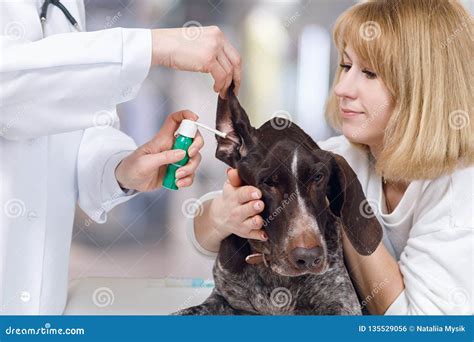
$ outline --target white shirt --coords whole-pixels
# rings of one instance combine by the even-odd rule
[[[117,28],[93,32],[76,32],[61,11],[54,5],[49,6],[47,19],[43,30],[39,17],[42,0],[1,1],[0,11],[0,150],[0,314],[61,314],[66,304],[69,256],[74,213],[76,202],[97,223],[105,223],[107,211],[130,198],[120,188],[115,178],[114,171],[120,160],[136,148],[134,141],[118,130],[117,104],[134,98],[147,74],[151,63],[151,31],[143,29],[127,29]],[[84,29],[85,25],[84,5],[82,1],[61,1]]]
[[[320,148],[339,154],[345,158],[357,175],[367,199],[383,229],[383,243],[389,252],[398,262],[404,281],[405,288],[387,310],[385,315],[442,315],[449,314],[470,315],[474,313],[473,302],[473,293],[474,207],[473,198],[474,166],[458,170],[451,174],[432,180],[419,180],[411,182],[399,203],[392,213],[387,213],[381,179],[376,173],[369,153],[355,147],[342,135],[318,143]],[[210,256],[217,255],[206,250],[197,242],[194,232],[193,219],[188,219],[188,235],[194,246],[201,252]],[[200,198],[201,203],[220,195],[222,191],[215,191]]]

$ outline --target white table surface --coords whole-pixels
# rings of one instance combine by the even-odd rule
[[[211,294],[213,288],[203,287],[176,287],[164,286],[164,279],[108,278],[81,278],[70,282],[68,300],[64,314],[69,315],[167,315],[181,309],[200,304]]]

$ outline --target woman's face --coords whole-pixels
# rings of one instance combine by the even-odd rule
[[[339,101],[339,113],[342,119],[342,130],[345,137],[350,141],[367,145],[372,148],[378,149],[381,147],[385,128],[393,110],[393,105],[390,94],[381,79],[375,74],[373,70],[367,69],[357,57],[351,47],[347,46],[343,54],[341,66],[343,69],[339,80],[334,89],[336,95]]]

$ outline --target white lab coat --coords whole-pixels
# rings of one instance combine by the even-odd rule
[[[151,31],[144,29],[128,29],[116,28],[93,32],[76,32],[59,9],[51,4],[43,31],[39,16],[42,0],[16,0],[0,2],[0,161],[0,314],[61,314],[66,304],[69,256],[74,213],[76,202],[96,222],[105,223],[107,211],[132,197],[120,190],[114,175],[115,168],[123,157],[136,148],[134,141],[118,130],[117,104],[134,98],[149,70],[151,61]],[[86,25],[83,1],[62,0],[83,29]]]

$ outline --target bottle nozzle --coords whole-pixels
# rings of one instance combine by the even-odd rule
[[[197,130],[197,126],[201,127],[207,130],[212,132],[217,135],[223,138],[227,138],[227,133],[222,132],[218,130],[212,128],[199,122],[187,119],[183,119],[185,120],[182,120],[181,124],[177,131],[175,132],[175,136],[179,135],[180,134],[189,137],[194,138]]]
[[[222,132],[218,130],[212,128],[208,126],[198,122],[194,121],[194,122],[196,125],[205,129],[212,132],[217,135],[223,138],[225,138],[227,137],[227,133]]]

